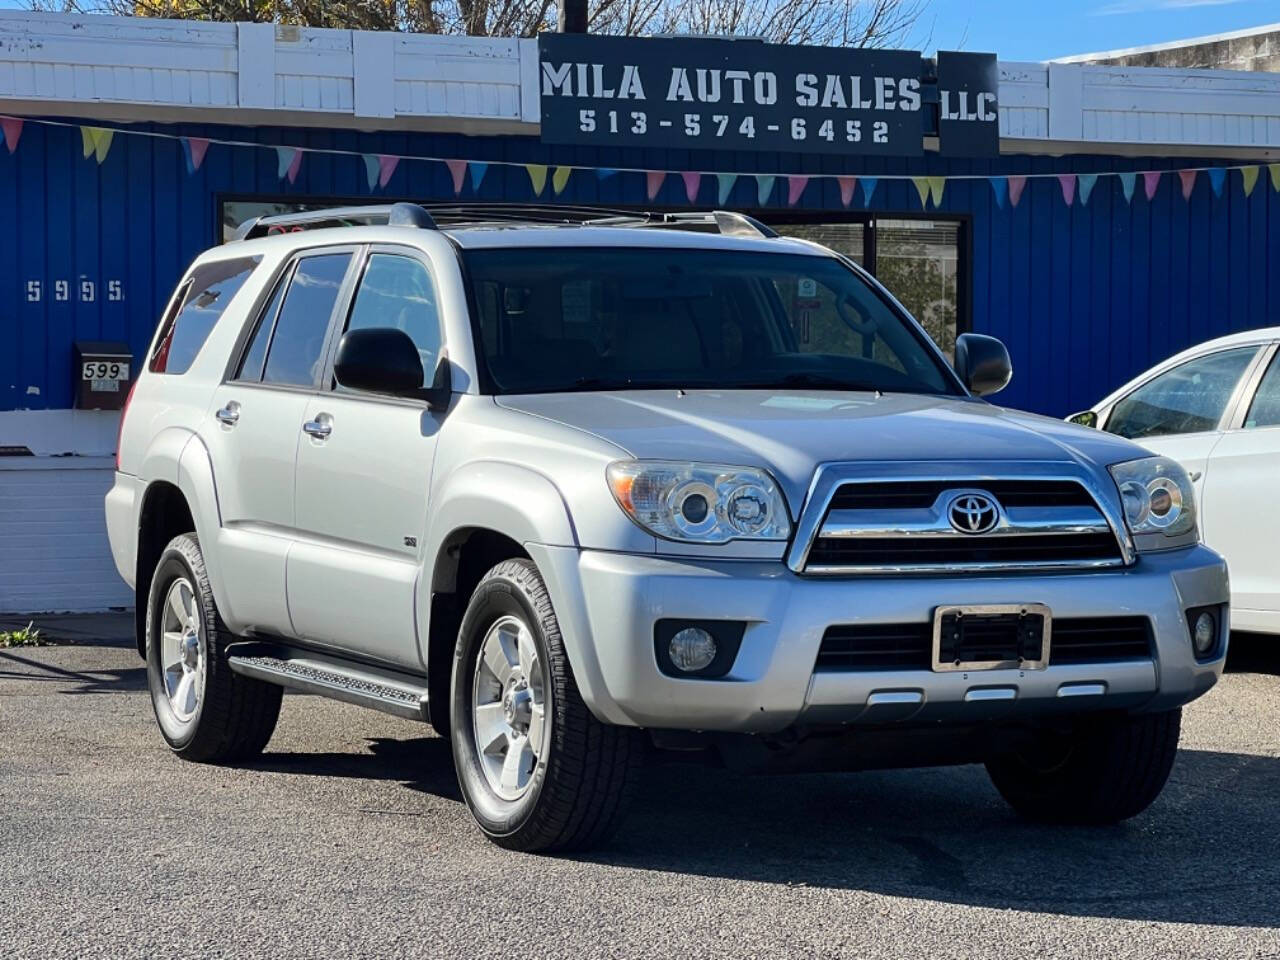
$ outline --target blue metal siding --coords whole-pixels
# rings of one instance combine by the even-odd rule
[[[949,180],[938,215],[966,219],[971,328],[1006,340],[1016,373],[1000,402],[1058,416],[1088,405],[1124,380],[1180,348],[1227,332],[1280,322],[1280,200],[1263,169],[1251,197],[1244,197],[1239,173],[1230,173],[1220,198],[1201,174],[1188,204],[1176,174],[1166,173],[1152,202],[1146,200],[1140,175],[1128,204],[1116,178],[1099,178],[1087,205],[1065,206],[1057,179],[1029,180],[1018,207],[999,207],[986,180]],[[0,148],[0,200],[10,214],[0,226],[0,409],[63,408],[72,405],[71,343],[76,339],[125,339],[140,359],[164,303],[187,263],[220,234],[215,201],[222,195],[454,199],[450,176],[443,164],[401,163],[384,190],[368,191],[362,158],[306,153],[295,185],[278,178],[273,151],[211,146],[201,169],[190,176],[177,140],[116,135],[104,164],[83,157],[78,129],[27,123],[16,154]],[[470,138],[448,135],[218,127],[193,124],[150,128],[161,132],[373,153],[433,155],[548,165],[548,182],[556,164],[643,167],[672,171],[652,205],[687,207],[681,169],[881,176],[1135,171],[1205,165],[1212,160],[1089,157],[972,160],[853,158],[578,147],[555,149],[528,138]],[[643,175],[577,172],[557,200],[568,203],[647,207]],[[927,217],[910,181],[880,181],[868,206],[859,187],[849,211]],[[490,166],[477,193],[466,183],[462,199],[527,201],[533,198],[528,176],[520,167]],[[835,181],[810,181],[795,209],[843,214]],[[734,184],[729,206],[756,208],[757,184],[749,176]],[[704,176],[696,200],[701,207],[717,203],[716,178]],[[787,181],[779,175],[766,206],[787,210]],[[43,285],[39,302],[26,298],[30,279]],[[111,280],[122,283],[123,301],[110,300]],[[58,280],[68,283],[68,300],[56,299]],[[93,284],[93,301],[81,294],[85,282]]]

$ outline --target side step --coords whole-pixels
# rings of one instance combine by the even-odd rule
[[[234,672],[305,693],[317,695],[377,710],[407,719],[426,722],[429,718],[426,680],[353,662],[342,661],[273,644],[246,642],[231,645],[227,650],[228,662]]]

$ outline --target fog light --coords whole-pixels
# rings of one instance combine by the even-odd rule
[[[1193,644],[1197,656],[1203,657],[1210,653],[1215,643],[1217,630],[1216,619],[1210,611],[1202,611],[1195,619],[1193,629]]]
[[[696,672],[709,666],[716,656],[717,648],[714,638],[708,631],[698,627],[688,627],[677,632],[670,641],[669,650],[672,664],[683,672]]]

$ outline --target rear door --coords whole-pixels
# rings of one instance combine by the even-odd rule
[[[298,540],[288,559],[288,596],[293,625],[301,637],[403,667],[422,669],[415,632],[414,595],[421,564],[419,543],[426,526],[427,501],[437,435],[444,413],[428,411],[424,402],[357,392],[336,385],[328,373],[324,389],[309,399],[305,417],[308,427],[299,444],[295,482]],[[418,347],[427,387],[443,353],[437,286],[428,262],[413,250],[391,246],[372,247],[361,265],[350,310],[340,328],[346,330],[388,327],[404,330]]]
[[[243,349],[227,380],[219,386],[201,433],[213,462],[222,521],[220,536],[221,565],[234,620],[246,628],[293,636],[285,593],[285,558],[295,532],[294,463],[308,400],[318,389],[327,351],[330,321],[344,293],[354,248],[320,248],[300,254],[287,264],[245,338]]]
[[[1154,452],[1175,459],[1187,470],[1196,486],[1198,500],[1203,504],[1203,490],[1212,451],[1222,438],[1228,417],[1256,363],[1261,346],[1254,344],[1220,350],[1192,358],[1147,380],[1115,403],[1105,421],[1104,429],[1131,439]],[[1211,511],[1205,508],[1201,512],[1202,529],[1210,545]]]
[[[1280,512],[1276,508],[1275,492],[1280,486],[1280,354],[1274,345],[1266,349],[1265,362],[1242,399],[1233,421],[1212,453],[1203,496],[1205,512],[1210,519],[1213,539],[1207,541],[1228,558],[1232,593],[1232,626],[1280,633]]]

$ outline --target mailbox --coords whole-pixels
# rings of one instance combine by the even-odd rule
[[[73,348],[76,408],[92,410],[118,410],[122,408],[132,383],[133,368],[132,357],[127,344],[122,342],[76,341]]]

